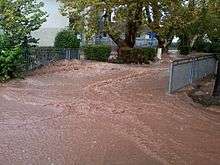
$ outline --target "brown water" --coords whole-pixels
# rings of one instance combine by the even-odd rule
[[[167,64],[156,64],[153,66],[133,66],[81,61],[74,61],[72,62],[60,62],[41,69],[34,72],[24,80],[15,80],[0,87],[0,164],[46,164],[103,165],[135,165],[158,164],[213,164],[219,164],[220,160],[220,116],[217,114],[209,113],[208,109],[195,104],[184,94],[169,95],[166,93],[168,70]]]

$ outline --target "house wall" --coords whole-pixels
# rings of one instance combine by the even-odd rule
[[[69,20],[68,18],[61,15],[59,9],[59,3],[55,0],[40,0],[43,1],[45,5],[44,10],[48,12],[49,17],[48,17],[46,22],[44,23],[40,29],[32,33],[32,34],[35,38],[40,39],[39,42],[39,46],[53,46],[54,44],[55,38],[58,32],[65,28],[69,25]]]

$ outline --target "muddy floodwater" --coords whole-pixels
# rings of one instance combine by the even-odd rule
[[[172,95],[167,94],[168,64],[154,64],[150,66],[119,65],[115,64],[81,61],[62,61],[33,72],[26,78],[22,80],[15,80],[0,86],[0,165],[98,165],[164,165],[168,164],[179,165],[220,165],[220,115],[192,102],[183,92]]]

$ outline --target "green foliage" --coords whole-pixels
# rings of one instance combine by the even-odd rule
[[[31,33],[32,32],[38,29],[39,29],[42,24],[42,23],[46,21],[46,14],[42,9],[42,8],[44,4],[41,2],[36,1],[38,0],[14,0],[16,1],[8,0],[0,0],[0,17],[1,15],[0,27],[11,41],[11,44],[15,45],[22,44],[25,46],[29,43],[34,43],[38,40],[32,38]]]
[[[156,52],[154,48],[123,48],[122,47],[120,55],[121,54],[118,58],[118,60],[122,63],[132,63],[139,64],[137,63],[141,64],[145,63],[146,64],[150,62],[148,61],[153,61],[156,55]]]
[[[57,48],[73,48],[73,49],[81,47],[80,46],[80,41],[81,40],[77,39],[77,37],[74,31],[70,30],[64,30],[60,32],[59,32],[56,37],[55,40],[54,46]]]
[[[87,60],[92,60],[101,61],[105,62],[109,60],[108,59],[110,55],[111,51],[111,47],[106,45],[88,45],[84,47],[84,53]]]
[[[15,78],[20,77],[23,70],[23,65],[22,52],[20,48],[18,47],[14,47],[16,48],[10,48],[5,50],[1,50],[0,55],[0,82],[4,82],[12,78]]]
[[[171,43],[174,36],[176,36],[183,40],[184,45],[192,46],[196,37],[208,34],[210,41],[212,36],[219,36],[219,29],[220,23],[219,18],[219,0],[207,0],[203,1],[199,0],[184,0],[180,1],[174,0],[128,0],[110,0],[106,1],[100,0],[80,0],[76,1],[70,0],[60,0],[63,4],[62,13],[69,16],[72,20],[74,29],[87,34],[88,37],[104,32],[108,34],[119,47],[127,46],[131,48],[137,35],[143,33],[143,31],[149,30],[157,33],[157,37],[160,47],[167,47]],[[127,42],[123,45],[117,42],[119,41],[123,41]]]
[[[211,48],[211,43],[206,41],[203,40],[205,39],[200,38],[199,39],[198,38],[194,44],[192,49],[198,52],[206,52],[206,53],[210,52]]]
[[[216,53],[220,54],[220,39],[216,40],[218,41],[213,41],[211,45],[211,51],[212,53]]]
[[[191,50],[190,46],[185,45],[181,45],[178,47],[178,51],[179,50],[181,55],[188,55],[189,54]]]
[[[156,32],[161,39],[165,38],[170,41],[173,38],[175,26],[173,25],[180,20],[177,14],[181,5],[182,5],[182,1],[160,0],[128,0],[110,0],[106,1],[100,0],[57,0],[63,3],[62,10],[63,15],[67,15],[72,19],[73,25],[72,23],[73,28],[80,32],[86,33],[86,35],[88,38],[97,34],[104,32],[108,34],[119,47],[127,46],[128,47],[133,47],[134,45],[137,34],[140,34],[149,30]],[[119,42],[124,40],[124,43]]]
[[[213,53],[220,53],[220,44],[219,40],[213,40],[212,42],[208,42],[203,39],[199,38],[201,39],[198,39],[195,43],[193,47],[193,50],[196,50],[198,52]]]
[[[0,27],[2,35],[0,35],[0,81],[6,81],[12,78],[20,77],[23,70],[24,61],[23,56],[24,53],[28,53],[29,45],[31,42],[32,44],[38,41],[31,36],[31,32],[39,29],[42,23],[46,21],[46,13],[42,9],[44,4],[35,0],[0,0]]]
[[[176,23],[174,26],[176,29],[176,35],[180,38],[182,45],[186,45],[199,50],[199,51],[203,51],[208,52],[210,48],[209,49],[210,45],[208,42],[203,42],[205,41],[195,43],[195,39],[196,40],[206,37],[212,42],[213,42],[213,38],[219,38],[220,36],[219,30],[220,24],[220,19],[219,14],[220,10],[219,5],[219,1],[217,0],[207,0],[205,1],[189,1],[184,4],[180,9],[181,12],[177,15],[180,19],[180,20],[177,25]],[[198,44],[194,46],[193,47],[193,43]]]
[[[151,61],[155,61],[154,60],[156,56],[156,49],[154,48],[141,48],[143,49],[145,58]]]
[[[10,46],[10,41],[6,36],[2,34],[1,36],[0,34],[0,50],[4,50],[10,48],[11,44]]]

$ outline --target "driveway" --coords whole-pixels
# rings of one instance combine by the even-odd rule
[[[137,165],[184,164],[217,165],[220,161],[220,115],[211,113],[207,109],[195,104],[183,93],[172,95],[166,93],[168,74],[168,64],[155,64],[151,66],[143,66],[121,65],[83,61],[71,61],[73,62],[62,61],[36,71],[32,73],[24,80],[14,80],[6,84],[0,86],[0,165],[94,165]]]

